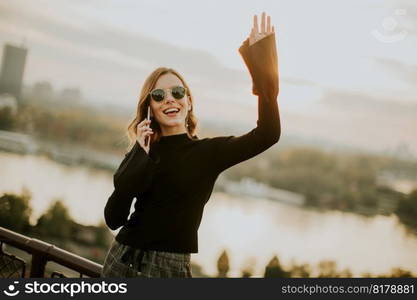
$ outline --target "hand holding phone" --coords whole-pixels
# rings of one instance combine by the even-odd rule
[[[137,133],[136,138],[139,144],[146,152],[147,153],[149,153],[150,144],[149,146],[150,139],[150,135],[153,134],[153,130],[150,127],[151,120],[150,119],[150,107],[148,107],[148,109],[147,118],[145,119],[137,125],[137,129],[136,131]]]

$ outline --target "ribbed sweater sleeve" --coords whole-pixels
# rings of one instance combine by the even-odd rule
[[[279,90],[278,71],[278,65],[275,39],[275,35],[272,34],[250,46],[248,39],[244,41],[239,51],[251,75],[253,84],[252,89],[253,94],[258,96],[258,114],[257,127],[245,134],[240,136],[226,136],[213,138],[214,148],[212,160],[217,172],[220,172],[234,165],[250,158],[266,150],[279,140],[281,133],[280,119],[277,99]]]
[[[129,214],[131,205],[134,197],[138,197],[149,185],[151,183],[153,171],[157,165],[137,142],[136,142],[130,152],[125,155],[125,157],[118,168],[113,177],[114,189],[106,204],[104,211],[105,220],[107,225],[110,229],[115,230],[126,223]]]

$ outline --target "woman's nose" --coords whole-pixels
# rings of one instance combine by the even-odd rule
[[[168,95],[166,97],[166,101],[167,103],[174,102],[175,102],[175,100],[171,94],[169,92]]]

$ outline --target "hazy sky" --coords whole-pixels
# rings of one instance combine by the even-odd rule
[[[28,84],[47,79],[57,88],[78,85],[88,100],[98,103],[112,103],[134,109],[139,90],[145,78],[156,66],[170,66],[179,70],[189,83],[196,97],[196,113],[202,119],[243,123],[242,133],[256,125],[256,99],[251,94],[251,79],[237,50],[250,31],[253,14],[266,10],[276,28],[281,85],[279,98],[283,136],[295,135],[316,139],[321,138],[348,145],[378,150],[393,148],[404,142],[417,155],[417,5],[413,0],[402,1],[361,0],[355,1],[276,1],[195,1],[75,0],[68,1],[50,0],[1,0],[0,5],[0,43],[21,44],[24,39],[29,51],[24,81]]]

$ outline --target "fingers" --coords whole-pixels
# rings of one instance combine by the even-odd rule
[[[145,129],[139,133],[137,138],[140,144],[145,147],[148,147],[149,145],[151,135],[155,134],[154,133],[151,129]]]
[[[146,119],[142,120],[139,124],[143,124],[147,125],[151,123],[151,120]]]
[[[139,123],[138,123],[137,127],[139,128],[140,127],[149,126],[151,122],[150,120],[145,119],[143,120]]]
[[[255,14],[253,17],[253,26],[251,29],[249,36],[249,44],[251,45],[271,34],[275,33],[275,27],[271,25],[271,17],[269,16],[264,12],[262,12],[261,17],[261,22],[260,27],[259,29],[258,22],[258,16]]]
[[[146,119],[145,119],[139,123],[138,124],[136,128],[136,131],[138,135],[142,135],[143,133],[148,131],[152,132],[152,130],[149,125],[150,125],[151,121]]]
[[[150,128],[144,127],[140,127],[142,128],[138,128],[138,130],[141,135],[145,134],[146,135],[154,133],[152,132],[154,131]]]
[[[271,32],[271,21],[270,23],[271,19],[269,15],[267,18],[267,26],[266,30],[268,33]]]
[[[146,128],[141,128],[141,132],[146,133],[153,133],[153,130],[150,128],[148,128],[144,127]]]
[[[263,12],[261,16],[261,33],[264,34],[265,34],[265,12]]]
[[[259,32],[258,29],[258,24],[257,15],[254,15],[254,25],[253,30],[255,35]]]
[[[137,124],[136,131],[136,139],[142,147],[147,153],[149,150],[150,138],[154,133],[152,129],[150,126],[151,120],[144,119],[139,123]]]
[[[261,23],[259,28],[258,23],[258,16],[256,15],[254,15],[253,20],[253,27],[251,31],[251,35],[252,34],[256,37],[260,34],[265,35],[275,31],[271,27],[271,17],[265,14],[267,13],[263,12],[262,11],[261,18]]]

